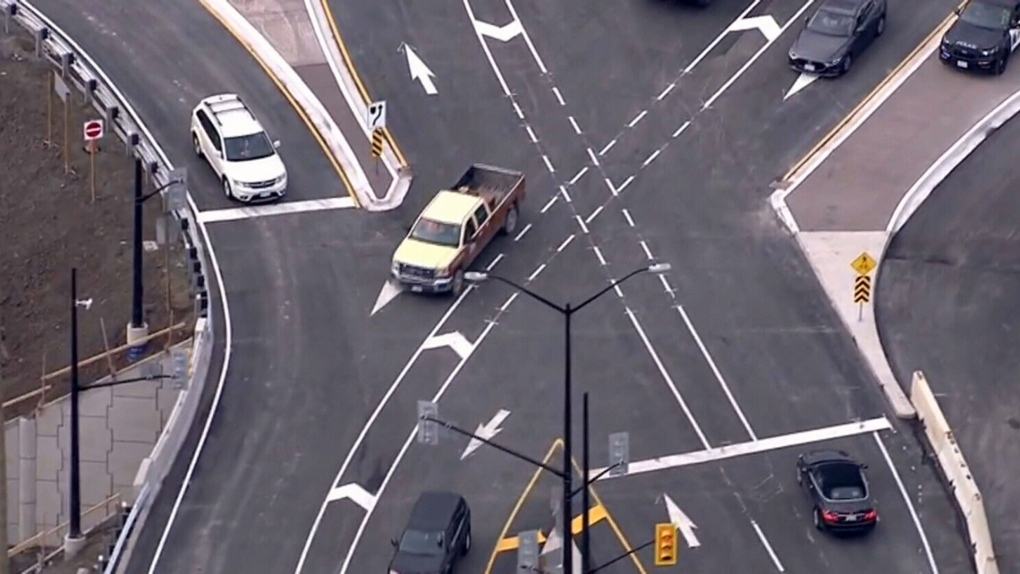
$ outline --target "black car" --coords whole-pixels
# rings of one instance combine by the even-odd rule
[[[956,12],[959,17],[943,36],[940,48],[940,59],[943,63],[964,69],[973,69],[1002,74],[1006,69],[1011,54],[1020,40],[1020,4],[1015,0],[972,0],[962,10],[958,8]]]
[[[817,450],[799,456],[797,462],[797,481],[805,490],[813,503],[813,521],[818,530],[845,531],[867,531],[874,528],[878,520],[878,515],[870,496],[869,487],[864,471],[868,467],[856,461],[845,452],[833,450]]]
[[[789,52],[789,64],[793,69],[826,77],[841,76],[849,71],[854,60],[879,36],[885,31],[887,7],[886,0],[826,0],[808,20]]]
[[[421,494],[413,508],[401,538],[391,541],[396,550],[389,566],[389,574],[451,574],[458,558],[467,554],[471,547],[471,534],[470,509],[465,499],[457,494],[445,491],[429,491]]]

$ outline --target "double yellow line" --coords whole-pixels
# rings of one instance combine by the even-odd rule
[[[952,14],[947,17],[920,42],[913,50],[834,127],[800,159],[789,169],[783,177],[784,182],[790,182],[806,163],[833,140],[844,129],[859,116],[867,105],[896,78],[901,71],[916,57],[933,38],[944,33],[954,20],[956,14]],[[957,8],[961,8],[966,5],[968,0],[964,0]]]

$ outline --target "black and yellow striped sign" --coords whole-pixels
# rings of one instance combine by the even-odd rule
[[[377,158],[381,157],[382,154],[384,137],[381,129],[376,129],[372,131],[371,152],[372,157]]]
[[[860,304],[867,303],[870,301],[871,293],[871,277],[868,275],[863,275],[855,278],[853,293],[853,302]]]

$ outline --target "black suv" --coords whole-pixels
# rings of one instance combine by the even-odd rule
[[[467,554],[471,546],[471,532],[470,509],[465,499],[457,494],[445,491],[431,491],[422,493],[412,509],[408,522],[400,539],[391,541],[396,549],[389,567],[389,574],[452,574],[455,560]]]
[[[959,17],[943,36],[940,48],[940,59],[943,63],[963,69],[990,71],[995,74],[1001,74],[1005,71],[1012,52],[1020,41],[1020,2],[1016,0],[971,0],[964,8],[955,10]]]

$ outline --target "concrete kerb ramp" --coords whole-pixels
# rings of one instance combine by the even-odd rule
[[[248,50],[268,68],[306,115],[339,163],[356,196],[359,206],[370,211],[387,211],[399,206],[409,189],[413,175],[412,170],[397,159],[387,147],[384,152],[387,167],[394,176],[393,181],[383,197],[379,197],[372,188],[362,166],[358,160],[347,139],[316,95],[266,38],[227,0],[201,0],[206,7],[245,44]],[[358,107],[359,113],[355,114],[364,131],[368,108],[363,103],[351,97],[346,80],[340,86],[352,107]],[[318,23],[313,19],[317,34],[322,34]],[[328,58],[334,58],[334,54],[328,54]]]
[[[151,181],[157,186],[168,184],[173,165],[126,98],[113,84],[105,73],[79,45],[29,2],[22,0],[0,0],[0,10],[6,26],[19,25],[36,37],[36,54],[50,62],[69,85],[73,85],[106,121],[108,129],[124,142],[126,154],[140,158]],[[191,426],[207,378],[212,351],[213,325],[207,282],[206,270],[212,269],[222,293],[222,282],[213,257],[207,257],[208,237],[203,225],[196,219],[197,208],[189,192],[186,207],[174,212],[175,219],[179,222],[182,240],[190,259],[197,317],[190,356],[188,385],[181,392],[156,447],[138,477],[148,486],[145,497],[134,501],[132,512],[136,528],[140,521],[138,513],[144,514],[159,488],[160,483],[175,459],[184,437]],[[112,555],[110,565],[115,567],[117,557]],[[201,232],[201,237],[194,236],[195,229]]]

